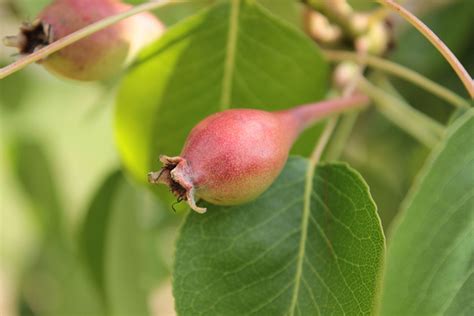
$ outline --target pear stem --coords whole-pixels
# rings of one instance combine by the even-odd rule
[[[316,122],[334,115],[363,108],[369,104],[369,98],[365,95],[358,93],[350,96],[318,102],[299,106],[286,111],[284,112],[288,112],[297,119],[299,126],[299,130],[302,131]]]

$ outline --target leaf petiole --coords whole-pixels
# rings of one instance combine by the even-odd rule
[[[358,83],[358,88],[372,99],[381,113],[388,119],[400,128],[431,149],[436,144],[437,144],[444,132],[444,127],[427,116],[416,110],[403,100],[402,99],[387,92],[371,83],[366,79],[361,77]]]

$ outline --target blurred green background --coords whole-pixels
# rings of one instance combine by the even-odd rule
[[[174,314],[169,277],[174,237],[182,216],[174,214],[169,206],[163,207],[145,189],[136,187],[119,172],[120,163],[114,144],[112,123],[114,94],[118,78],[99,83],[83,83],[60,79],[46,72],[38,65],[33,65],[0,82],[0,190],[1,194],[0,233],[0,315],[105,315],[107,309],[127,310],[127,305],[141,303],[157,315]],[[49,1],[38,0],[0,0],[0,37],[16,34],[21,21],[30,21]],[[129,298],[131,303],[121,302],[122,295],[115,302],[103,303],[99,293],[106,290],[94,288],[94,275],[89,275],[82,262],[101,256],[105,257],[98,264],[118,275],[106,285],[111,288],[137,293],[141,299]],[[99,222],[102,215],[92,212],[95,204],[100,208],[114,203],[106,200],[124,197],[129,197],[122,203],[132,203],[123,216],[130,215],[122,222],[110,221],[111,229],[105,225],[93,227],[89,222]],[[206,3],[180,5],[161,9],[157,13],[166,24],[170,25],[207,5]],[[15,50],[0,46],[0,64],[4,66],[15,59]],[[97,253],[84,258],[80,247],[91,242]],[[115,184],[117,192],[97,192],[104,181]],[[120,244],[118,254],[101,252],[106,247],[111,250],[116,243]],[[136,252],[145,252],[143,263],[138,260]],[[131,282],[123,276],[134,270]],[[130,234],[141,237],[130,243]],[[138,232],[132,232],[134,219]],[[125,258],[130,258],[129,267],[124,262]],[[138,290],[134,291],[132,283],[137,283]],[[84,240],[84,236],[90,236],[92,240]],[[143,280],[132,280],[138,276]]]
[[[156,315],[174,315],[169,277],[175,237],[183,214],[174,214],[169,206],[159,202],[144,188],[137,187],[120,172],[120,162],[114,143],[112,126],[114,95],[117,79],[101,83],[79,83],[56,78],[37,65],[32,65],[0,82],[0,315],[101,315],[130,309],[139,304]],[[429,151],[402,132],[373,110],[360,117],[342,157],[363,174],[370,186],[386,230],[417,172]],[[472,23],[474,4],[473,0],[445,1],[408,1],[407,5],[420,14],[457,55],[471,73],[474,66],[474,29]],[[461,84],[441,56],[416,32],[402,23],[397,23],[396,32],[400,36],[390,58],[415,70],[465,96]],[[31,20],[49,0],[0,0],[0,37],[15,34],[21,21]],[[449,106],[415,87],[401,81],[392,81],[412,105],[442,122],[447,122],[451,113]],[[160,9],[157,14],[168,26],[214,1],[196,1]],[[300,6],[291,0],[264,0],[262,4],[287,21],[300,28]],[[0,65],[5,65],[14,60],[14,50],[0,47]],[[107,273],[98,276],[84,267],[97,265]],[[364,9],[370,5],[371,1],[351,1]]]

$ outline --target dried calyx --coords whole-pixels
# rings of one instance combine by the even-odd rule
[[[3,39],[4,46],[14,47],[18,49],[20,54],[22,55],[34,53],[35,51],[44,47],[48,45],[53,42],[53,35],[52,28],[50,24],[44,23],[38,19],[30,23],[26,22],[20,27],[20,31],[18,35],[14,36],[8,36]]]
[[[178,202],[183,201],[187,201],[191,208],[200,213],[203,213],[207,210],[196,205],[193,183],[190,178],[190,169],[187,164],[186,159],[179,157],[170,157],[162,155],[159,160],[163,163],[162,169],[158,172],[150,172],[148,175],[148,181],[153,184],[157,184],[159,183],[167,185],[172,193],[176,196]]]

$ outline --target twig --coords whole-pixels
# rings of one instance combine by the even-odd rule
[[[395,11],[411,24],[432,43],[432,44],[443,56],[448,62],[461,80],[469,94],[471,98],[474,98],[474,82],[470,75],[457,58],[438,36],[435,33],[413,14],[392,0],[376,0],[380,3]]]
[[[411,82],[439,97],[445,100],[456,107],[470,108],[470,104],[464,99],[450,90],[408,68],[393,62],[371,55],[362,55],[348,51],[328,50],[322,50],[326,58],[331,61],[339,61],[350,60],[359,63],[366,63],[367,65],[399,77]]]

